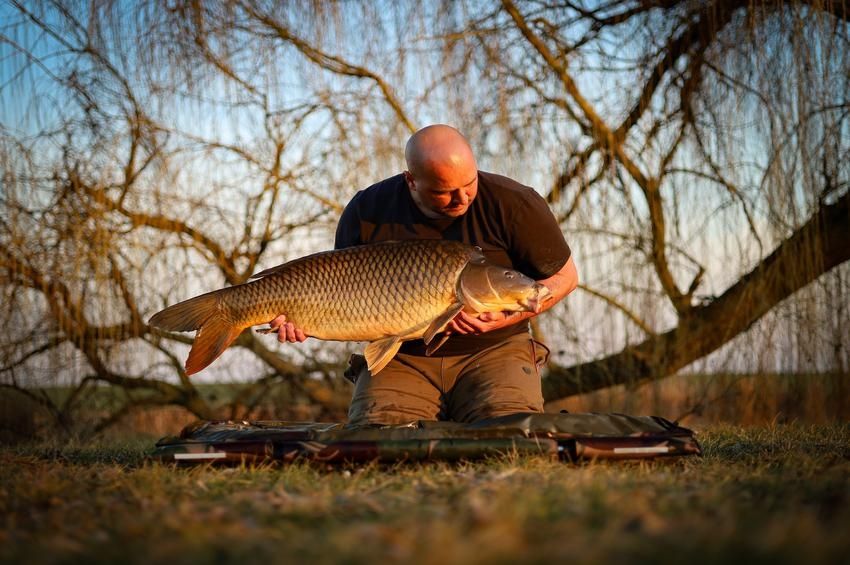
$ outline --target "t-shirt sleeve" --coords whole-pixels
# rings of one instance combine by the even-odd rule
[[[359,191],[347,205],[343,211],[337,225],[334,248],[339,249],[355,246],[361,244],[359,201],[361,193]]]
[[[537,192],[530,188],[522,192],[519,202],[514,202],[510,214],[512,226],[510,248],[511,259],[517,269],[537,280],[548,278],[558,272],[566,263],[571,255],[571,250],[565,239],[562,231],[547,203]]]

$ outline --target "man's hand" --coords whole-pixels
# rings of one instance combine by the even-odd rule
[[[277,332],[278,336],[278,341],[282,343],[290,342],[291,343],[305,341],[308,337],[300,328],[296,328],[291,322],[287,322],[285,315],[280,315],[269,322],[272,331]]]
[[[530,316],[526,316],[521,312],[485,312],[476,317],[462,311],[446,326],[446,331],[453,333],[464,334],[480,334],[499,329],[517,323]]]

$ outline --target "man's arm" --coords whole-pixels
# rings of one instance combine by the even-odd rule
[[[549,278],[537,281],[549,289],[551,293],[551,298],[545,302],[539,312],[507,312],[483,313],[476,317],[463,312],[459,313],[450,323],[446,330],[461,334],[480,334],[516,324],[535,316],[549,309],[573,291],[578,286],[578,276],[573,257],[571,256],[560,270]]]

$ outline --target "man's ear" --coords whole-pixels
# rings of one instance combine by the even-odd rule
[[[404,178],[410,190],[415,190],[415,181],[413,176],[409,171],[405,170],[406,171],[403,171]]]

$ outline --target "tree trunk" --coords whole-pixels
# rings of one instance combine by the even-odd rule
[[[716,350],[746,330],[773,307],[826,272],[850,259],[850,194],[845,194],[833,204],[823,206],[800,228],[784,241],[754,269],[709,304],[693,308],[680,317],[678,327],[607,357],[572,367],[552,367],[543,382],[544,398],[550,401],[619,384],[632,383],[665,377]]]

